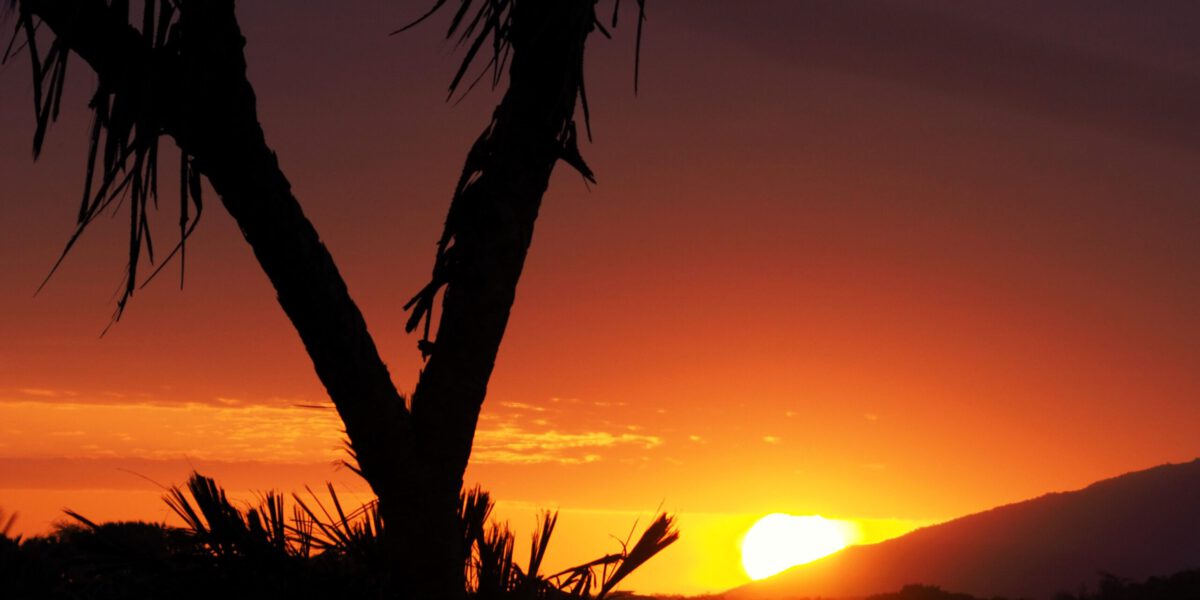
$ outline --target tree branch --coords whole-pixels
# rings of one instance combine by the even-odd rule
[[[409,413],[328,250],[298,204],[258,121],[254,91],[246,78],[244,39],[236,22],[233,0],[199,0],[181,3],[176,41],[154,50],[142,34],[102,0],[21,0],[19,9],[39,18],[93,68],[106,91],[144,95],[134,104],[142,110],[154,110],[156,121],[207,178],[240,228],[278,294],[278,300],[300,336],[320,378],[346,426],[351,448],[363,474],[382,500],[394,496],[413,464]],[[137,68],[157,60],[152,71]]]

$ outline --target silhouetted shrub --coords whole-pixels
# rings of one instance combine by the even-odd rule
[[[866,600],[982,600],[969,594],[948,592],[937,586],[918,584],[910,584],[903,587],[899,592],[882,594],[871,596]],[[1005,600],[997,597],[991,600]]]
[[[164,499],[186,524],[183,528],[140,522],[95,523],[69,510],[76,523],[59,526],[52,534],[21,541],[0,528],[0,597],[6,600],[147,599],[190,600],[236,598],[307,600],[383,598],[389,588],[389,569],[382,550],[384,527],[374,501],[347,513],[331,485],[324,501],[310,490],[307,500],[296,494],[289,514],[281,494],[265,493],[258,506],[241,509],[229,502],[224,491],[213,480],[194,473],[184,488],[171,488]],[[540,570],[558,515],[545,512],[540,530],[534,535],[529,563],[523,568],[513,561],[514,536],[507,526],[489,521],[493,504],[488,494],[477,488],[462,495],[463,557],[469,594],[479,599],[528,600],[574,597],[583,600],[603,600],[624,577],[678,538],[671,516],[659,515],[632,546],[627,539],[621,551],[555,574],[543,575]]]
[[[1077,594],[1061,593],[1056,596],[1057,600],[1200,600],[1200,569],[1179,572],[1169,576],[1149,578],[1143,582],[1132,582],[1107,573],[1102,575],[1096,592],[1090,593],[1083,591]]]

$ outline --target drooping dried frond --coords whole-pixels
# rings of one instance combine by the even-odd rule
[[[178,54],[179,18],[186,5],[185,0],[144,0],[139,11],[131,12],[128,0],[98,1],[88,6],[91,16],[101,16],[108,24],[119,23],[123,34],[135,36],[148,58],[135,64],[121,64],[118,72],[102,74],[88,104],[94,115],[90,131],[83,192],[75,228],[39,290],[44,287],[89,225],[104,213],[128,210],[128,262],[113,320],[118,320],[136,289],[154,277],[177,253],[182,266],[187,239],[194,231],[203,208],[199,174],[188,155],[181,155],[179,241],[150,276],[139,283],[138,268],[144,257],[152,265],[156,264],[149,215],[158,204],[159,137],[163,135],[161,90],[167,70],[177,63],[165,59]],[[29,8],[30,1],[15,1],[16,26],[13,37],[0,60],[6,61],[25,51],[32,67],[35,122],[33,153],[35,161],[40,155],[49,127],[59,117],[73,37],[79,33],[75,28],[95,25],[77,15],[52,32]]]
[[[480,73],[467,88],[468,93],[485,75],[490,73],[493,88],[498,85],[511,53],[512,7],[521,0],[459,0],[459,5],[452,18],[446,34],[447,39],[454,40],[457,46],[466,47],[464,57],[449,86],[449,95],[453,95],[457,90],[484,47],[490,47],[491,54]],[[645,0],[635,0],[638,12],[635,47],[634,90],[637,91],[640,71],[641,42],[645,17]],[[447,4],[447,0],[438,0],[422,16],[392,32],[392,36],[406,31],[429,19]],[[621,0],[614,0],[609,27],[615,28],[619,21]],[[605,37],[611,37],[610,32],[597,17],[593,23]],[[587,111],[585,98],[583,110]],[[594,6],[597,0],[590,0]]]
[[[450,84],[450,95],[460,90],[472,65],[483,61],[485,47],[491,51],[479,75],[462,92],[467,93],[483,76],[490,74],[495,87],[507,69],[513,82],[491,121],[470,151],[454,194],[443,234],[439,241],[431,280],[403,308],[410,313],[405,328],[409,333],[423,325],[423,335],[417,346],[427,359],[436,345],[430,338],[435,298],[449,280],[461,253],[456,253],[466,221],[483,218],[479,202],[464,199],[487,187],[483,182],[491,178],[517,180],[543,168],[532,165],[521,166],[522,174],[504,172],[514,168],[497,157],[540,151],[534,148],[554,147],[557,151],[545,163],[550,166],[559,159],[578,171],[589,182],[595,182],[594,174],[580,153],[576,109],[582,112],[585,133],[591,139],[590,112],[584,79],[584,45],[589,34],[597,29],[608,35],[596,12],[597,0],[576,0],[538,4],[536,0],[459,0],[446,35],[467,50]],[[445,0],[438,0],[424,16],[393,33],[398,33],[418,24],[448,4]],[[637,0],[639,39],[644,15],[644,0]],[[612,24],[616,24],[621,4],[614,2]],[[508,189],[509,185],[500,185],[495,189]]]
[[[464,58],[450,83],[448,94],[453,96],[484,45],[491,46],[492,54],[479,76],[468,86],[467,91],[474,87],[483,76],[490,72],[493,87],[498,84],[511,49],[509,30],[511,26],[511,11],[514,0],[460,0],[459,5],[453,16],[446,34],[447,39],[455,40],[456,45],[467,47]],[[438,0],[423,16],[392,32],[392,36],[406,31],[426,20],[446,5],[447,0]]]
[[[640,63],[643,32],[644,24],[646,20],[645,9],[645,0],[635,0],[638,8],[635,45],[634,81],[633,85],[635,94],[638,92],[640,80]],[[620,0],[615,0],[612,20],[612,24],[615,29],[618,19]]]

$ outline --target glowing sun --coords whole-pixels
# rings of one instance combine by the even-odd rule
[[[742,564],[747,574],[754,580],[765,578],[793,566],[813,561],[838,551],[847,546],[847,533],[840,523],[817,516],[797,516],[775,513],[761,518],[747,532],[742,542]]]

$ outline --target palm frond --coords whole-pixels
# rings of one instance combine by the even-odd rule
[[[566,569],[548,577],[558,589],[572,596],[594,600],[601,600],[611,593],[621,581],[668,546],[677,541],[679,534],[672,516],[662,512],[646,529],[631,549],[628,542],[622,542],[622,552],[606,555],[589,562]],[[592,595],[593,588],[597,588],[597,594]]]
[[[298,504],[292,504],[292,524],[289,529],[295,555],[306,558],[311,556],[314,548],[314,520]]]
[[[557,523],[558,512],[542,512],[542,525],[540,529],[535,531],[532,537],[529,562],[525,575],[531,580],[536,580],[545,556],[551,536]]]
[[[494,506],[489,493],[476,486],[470,490],[465,490],[460,493],[460,511],[459,515],[463,528],[463,558],[464,564],[469,561],[473,546],[483,539],[491,512]]]
[[[493,523],[489,527],[486,535],[477,541],[474,568],[475,592],[480,596],[494,598],[515,588],[517,580],[517,570],[513,561],[514,537],[506,524]]]
[[[293,521],[297,524],[292,530],[294,543],[324,552],[330,551],[350,556],[367,563],[376,561],[382,552],[382,540],[384,533],[384,525],[377,501],[371,501],[348,513],[343,510],[341,501],[331,483],[327,485],[330,502],[329,509],[311,488],[305,488],[309,495],[309,501],[296,494],[292,494],[295,504]]]
[[[632,549],[628,549],[623,552],[622,559],[610,576],[606,578],[596,600],[604,598],[618,583],[651,558],[673,543],[678,540],[679,534],[674,522],[674,517],[662,512],[647,528]]]
[[[269,491],[260,497],[260,504],[258,508],[251,508],[247,514],[247,519],[252,537],[261,537],[275,550],[285,553],[289,551],[290,536],[284,509],[284,500],[282,495],[274,491]]]
[[[186,485],[190,498],[177,486],[170,487],[164,499],[170,508],[183,519],[191,534],[208,547],[216,556],[231,556],[245,553],[252,542],[254,533],[245,516],[228,501],[224,490],[212,479],[193,472]]]

